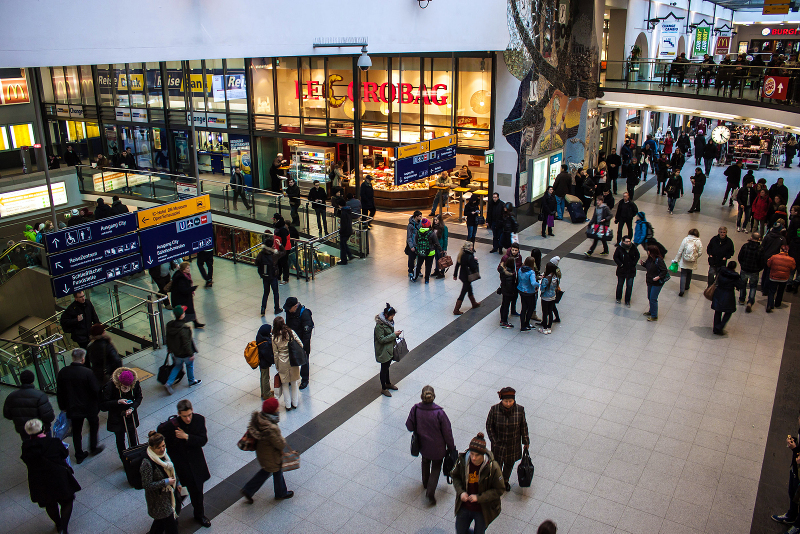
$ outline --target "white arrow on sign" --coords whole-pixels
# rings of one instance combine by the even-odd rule
[[[783,84],[781,82],[777,87],[777,92],[780,93],[781,93],[783,88]]]
[[[54,246],[57,248],[58,246],[59,240],[56,238],[54,238],[53,241]]]
[[[60,262],[55,262],[55,264],[54,265],[59,268],[62,268],[62,266]]]
[[[65,282],[64,291],[65,293],[69,293],[69,289],[67,285],[66,284]]]
[[[148,264],[152,264],[153,262],[152,258],[149,255],[148,260]]]

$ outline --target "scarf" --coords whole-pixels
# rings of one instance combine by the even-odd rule
[[[147,449],[147,454],[151,461],[152,461],[161,467],[165,472],[169,478],[175,478],[174,466],[166,452],[165,451],[163,459],[159,457],[149,446]],[[173,515],[176,517],[175,511],[176,505],[174,488],[168,485],[162,490],[170,493],[171,505],[173,511]]]
[[[279,414],[277,413],[274,414],[270,413],[264,413],[262,412],[265,417],[272,423],[277,425],[279,421]]]
[[[191,273],[188,271],[181,271],[184,275],[189,281],[191,284],[192,280]]]

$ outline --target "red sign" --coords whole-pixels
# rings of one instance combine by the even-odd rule
[[[720,36],[717,38],[715,50],[715,55],[726,55],[729,53],[731,38],[730,36]]]
[[[399,101],[404,104],[419,103],[421,99],[425,105],[437,105],[442,106],[447,105],[448,95],[448,89],[446,84],[436,84],[429,89],[423,84],[417,89],[410,83],[395,84],[368,82],[362,82],[361,102],[381,102],[386,103]],[[337,107],[341,106],[345,99],[344,95],[336,95],[334,82],[342,80],[341,76],[334,74],[329,77],[328,85],[318,81],[309,80],[303,84],[305,90],[303,96],[304,100],[313,100],[328,99],[332,106]],[[347,99],[354,102],[354,85],[351,81],[347,87]],[[296,92],[295,98],[300,99],[301,85],[295,80]]]
[[[29,93],[26,78],[7,78],[5,79],[0,79],[0,105],[11,104],[20,104],[30,102]]]
[[[798,33],[797,28],[773,28],[769,34],[775,36],[786,35],[797,35]]]
[[[786,100],[789,81],[789,77],[771,76],[765,76],[763,83],[763,88],[762,92],[763,96],[772,99]]]

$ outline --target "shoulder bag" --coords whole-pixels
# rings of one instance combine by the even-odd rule
[[[240,450],[245,451],[256,451],[257,441],[250,433],[248,429],[239,441],[238,440],[237,446]]]
[[[713,297],[716,290],[716,283],[713,283],[712,285],[708,287],[704,290],[703,294],[706,299],[710,301],[713,300]]]
[[[159,367],[157,375],[157,381],[165,386],[174,365],[174,359],[172,364],[169,363],[169,359],[172,354],[168,352],[166,356],[163,364]],[[182,367],[176,378],[174,383],[178,383],[183,377],[185,373],[184,369]]]
[[[293,338],[289,342],[288,346],[289,356],[290,365],[294,367],[309,364],[308,356],[302,346]]]
[[[414,429],[412,433],[410,448],[410,452],[413,457],[418,457],[420,452],[420,448],[419,437],[416,430],[417,423],[416,419],[417,409],[415,405],[414,409]]]
[[[519,487],[530,487],[531,485],[534,474],[534,466],[527,449],[525,449],[520,463],[517,470]]]
[[[284,472],[295,470],[300,468],[300,453],[291,449],[290,451],[283,451],[282,458],[281,471]]]
[[[406,342],[404,338],[400,337],[397,340],[393,349],[393,356],[392,361],[400,362],[404,356],[408,354],[409,350],[407,346]]]

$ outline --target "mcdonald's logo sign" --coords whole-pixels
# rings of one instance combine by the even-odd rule
[[[30,103],[29,93],[26,78],[7,78],[5,79],[0,79],[0,105]]]

